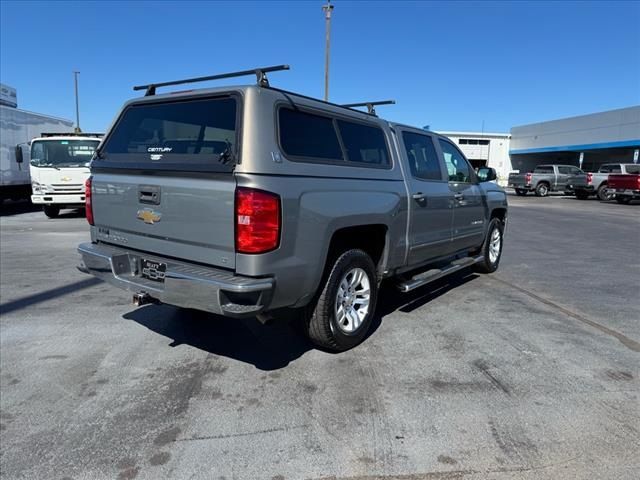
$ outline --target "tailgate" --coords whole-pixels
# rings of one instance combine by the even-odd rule
[[[508,178],[508,184],[511,185],[523,186],[526,185],[525,180],[525,175],[523,174],[510,174]]]
[[[173,258],[233,269],[235,265],[234,203],[236,182],[233,170],[237,156],[239,112],[238,96],[231,92],[183,98],[150,96],[126,106],[96,154],[91,165],[93,180],[92,206],[97,240]]]
[[[587,175],[571,175],[573,176],[569,176],[567,180],[567,184],[573,186],[574,188],[577,187],[585,187],[589,185],[587,179]]]
[[[235,268],[234,203],[235,181],[233,175],[225,174],[217,178],[190,178],[117,174],[96,174],[93,179],[93,208],[97,239],[106,242],[156,254],[229,268]]]

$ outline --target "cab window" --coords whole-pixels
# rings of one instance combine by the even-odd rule
[[[460,151],[449,142],[441,139],[439,139],[440,145],[442,150],[445,163],[447,170],[448,178],[450,182],[461,183],[471,183],[473,179],[470,166]]]
[[[403,132],[403,139],[410,168],[413,176],[420,179],[429,180],[443,180],[442,172],[433,141],[430,136],[408,132]]]

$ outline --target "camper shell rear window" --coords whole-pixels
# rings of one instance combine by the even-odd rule
[[[237,94],[213,97],[189,99],[185,100],[132,104],[125,108],[94,160],[97,166],[131,168],[182,170],[230,170],[237,163],[239,136],[239,99]]]

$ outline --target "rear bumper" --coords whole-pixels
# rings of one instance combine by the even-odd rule
[[[85,203],[85,194],[38,194],[31,196],[31,200],[33,204],[51,204],[72,205],[76,205],[83,206]]]
[[[622,189],[610,188],[606,191],[610,194],[613,194],[617,196],[630,196],[634,198],[640,198],[640,190],[638,189]]]
[[[115,286],[133,293],[146,293],[152,298],[161,302],[187,308],[192,308],[230,317],[252,317],[265,310],[270,303],[275,281],[271,278],[255,278],[239,276],[224,270],[187,263],[104,244],[84,243],[77,247],[82,259],[79,270],[93,275]],[[165,278],[163,282],[154,281],[141,277],[141,259],[159,262],[166,264]]]

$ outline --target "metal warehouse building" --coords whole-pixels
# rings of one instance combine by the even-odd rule
[[[535,166],[545,163],[557,163],[579,166],[586,171],[596,171],[600,165],[611,162],[638,163],[640,146],[640,106],[626,108],[515,127],[511,129],[510,157],[513,170],[523,172],[531,171]]]

